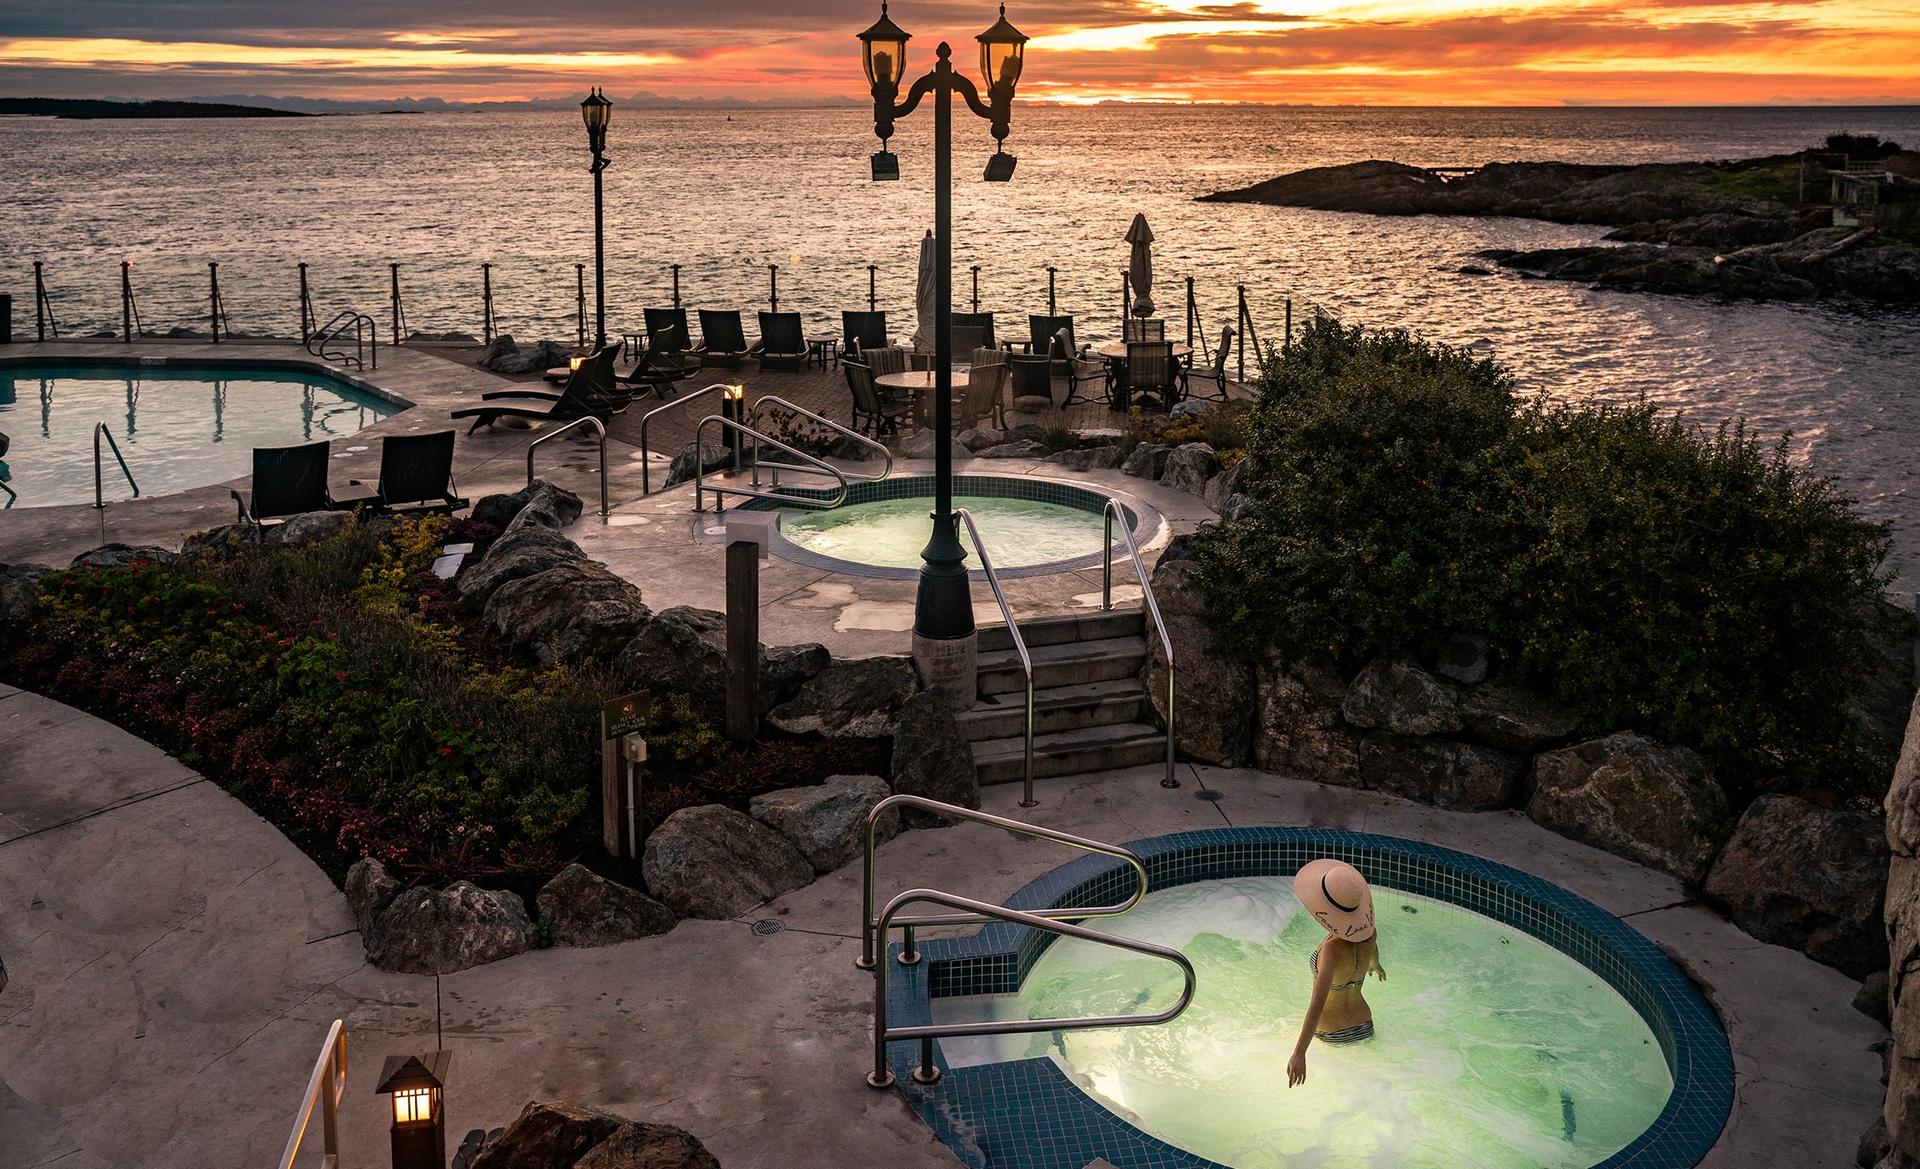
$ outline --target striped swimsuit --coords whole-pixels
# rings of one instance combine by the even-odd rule
[[[1339,1045],[1361,1042],[1372,1038],[1374,1033],[1373,1021],[1369,1019],[1363,1023],[1333,1031],[1316,1031],[1315,1037],[1326,1043]],[[1364,974],[1361,978],[1331,986],[1329,991],[1355,989],[1364,985]],[[1318,968],[1318,949],[1310,955],[1310,970],[1317,978]]]

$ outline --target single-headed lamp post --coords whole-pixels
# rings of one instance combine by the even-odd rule
[[[914,82],[904,103],[896,104],[905,75],[908,34],[890,20],[884,0],[879,21],[859,35],[874,104],[874,127],[882,148],[871,157],[874,181],[898,180],[898,158],[886,149],[896,121],[910,115],[929,95],[934,98],[935,274],[934,364],[936,497],[931,539],[923,551],[914,623],[914,656],[928,682],[964,703],[974,698],[976,638],[968,576],[952,503],[952,365],[951,338],[952,214],[951,145],[952,97],[958,94],[975,114],[988,121],[997,146],[984,171],[985,182],[1009,182],[1017,160],[1004,152],[1015,88],[1021,72],[1026,37],[1007,21],[1003,4],[997,23],[977,37],[988,100],[983,101],[974,83],[953,69],[949,44],[938,45],[935,69]]]
[[[602,175],[608,164],[605,152],[607,130],[612,116],[612,104],[596,87],[580,105],[593,159],[591,170],[594,187],[595,266],[596,284],[596,350],[605,348],[607,344],[605,312],[603,188]]]

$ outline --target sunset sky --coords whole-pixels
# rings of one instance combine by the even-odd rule
[[[1581,104],[1920,103],[1920,7],[1912,0],[1833,0],[1793,3],[1740,0],[1265,0],[1218,4],[1195,0],[1050,0],[1010,6],[1008,17],[1032,37],[1021,96],[1054,102],[1111,99],[1347,104]],[[599,83],[611,94],[792,102],[863,98],[855,34],[876,16],[878,4],[817,0],[331,0],[295,4],[246,0],[6,0],[0,7],[0,96],[181,97],[247,94],[369,99],[498,100],[559,97]],[[924,68],[942,36],[968,48],[961,59],[974,69],[971,37],[993,21],[995,9],[983,0],[900,0],[891,14],[915,36],[910,63]]]

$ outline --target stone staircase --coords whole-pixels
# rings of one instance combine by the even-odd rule
[[[1084,616],[1024,622],[1019,626],[1033,661],[1035,680],[1035,777],[1063,776],[1154,762],[1164,757],[1165,740],[1140,679],[1148,650],[1142,611],[1120,610]],[[979,696],[974,707],[958,717],[962,737],[970,743],[980,784],[1019,782],[1024,776],[1025,676],[1011,636],[1005,625],[980,629],[977,660]]]

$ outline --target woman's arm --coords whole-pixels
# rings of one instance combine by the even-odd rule
[[[1328,953],[1324,942],[1321,949],[1309,1006],[1304,1018],[1294,1053],[1289,1062],[1288,1069],[1289,1088],[1306,1081],[1306,1051],[1314,1035],[1328,997],[1333,979],[1336,955]]]

